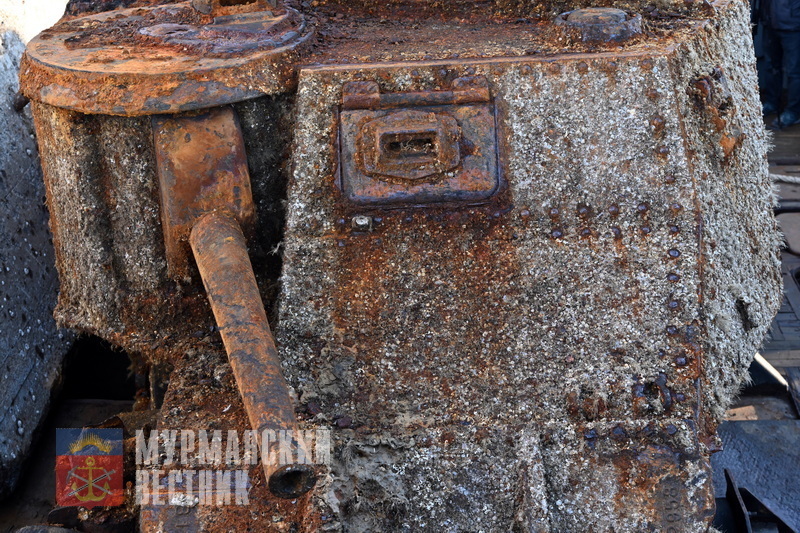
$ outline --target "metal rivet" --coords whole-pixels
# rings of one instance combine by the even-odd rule
[[[372,228],[372,223],[373,221],[371,217],[363,215],[357,215],[352,218],[351,223],[352,228],[358,231],[370,231]]]
[[[650,123],[656,130],[660,130],[664,128],[665,124],[665,121],[663,117],[657,116],[653,118],[652,118],[650,122]]]

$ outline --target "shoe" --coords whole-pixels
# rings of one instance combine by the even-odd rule
[[[792,111],[784,110],[779,116],[777,120],[780,128],[785,128],[800,123],[800,115]]]
[[[767,103],[762,104],[762,115],[765,117],[774,114],[778,112],[778,107],[775,105],[771,103],[767,102]]]

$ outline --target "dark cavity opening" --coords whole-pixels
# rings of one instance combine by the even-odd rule
[[[301,496],[313,488],[316,482],[316,476],[314,470],[310,467],[306,465],[288,465],[275,472],[271,475],[268,483],[270,491],[277,497],[288,499],[292,499]]]
[[[255,3],[256,0],[219,0],[219,5],[224,7],[235,6],[245,5]]]
[[[749,312],[749,305],[740,298],[735,301],[735,307],[738,314],[742,323],[745,332],[748,332],[753,329],[756,325],[750,317]]]
[[[135,376],[131,369],[131,360],[124,351],[114,349],[108,342],[93,336],[81,336],[73,345],[65,359],[62,399],[89,399],[132,400],[136,392]]]
[[[425,132],[401,133],[394,133],[384,134],[381,138],[381,152],[392,159],[401,159],[423,157],[428,157],[436,154],[436,131],[423,131]]]

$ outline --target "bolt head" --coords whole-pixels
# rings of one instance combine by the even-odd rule
[[[372,229],[372,225],[373,221],[371,217],[363,215],[359,215],[352,218],[351,223],[352,228],[358,231],[369,231]]]

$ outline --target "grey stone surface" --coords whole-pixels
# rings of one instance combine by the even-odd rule
[[[44,190],[30,112],[27,108],[18,113],[12,104],[18,87],[17,74],[19,62],[24,46],[17,34],[0,25],[0,497],[7,495],[18,479],[22,463],[28,452],[37,429],[46,415],[53,387],[60,375],[62,360],[71,343],[72,335],[56,328],[52,313],[56,298],[58,283],[54,262],[54,253],[47,224],[48,216],[44,198]]]

